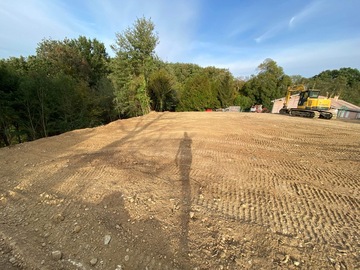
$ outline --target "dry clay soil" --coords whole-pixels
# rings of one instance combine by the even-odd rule
[[[0,149],[0,269],[215,269],[360,269],[360,124],[331,120],[295,118],[281,115],[241,113],[153,113],[146,116],[113,122],[101,127],[73,131],[53,137]]]

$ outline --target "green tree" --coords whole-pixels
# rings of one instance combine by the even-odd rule
[[[80,56],[82,62],[87,63],[88,68],[84,69],[88,72],[87,78],[88,76],[88,82],[91,88],[95,85],[109,74],[109,70],[108,65],[110,59],[106,51],[105,45],[96,39],[89,39],[81,35],[79,38],[71,40],[70,43],[71,46],[76,48]]]
[[[128,28],[122,33],[116,33],[117,38],[116,43],[112,48],[116,54],[116,58],[111,62],[112,73],[110,77],[114,83],[116,108],[120,114],[126,117],[148,113],[150,109],[150,100],[146,91],[142,91],[143,87],[147,88],[149,76],[155,65],[156,58],[155,55],[155,49],[158,42],[158,36],[154,31],[155,27],[152,21],[143,17],[137,19],[132,28]],[[147,105],[143,102],[149,102]]]
[[[179,111],[202,111],[208,108],[217,108],[221,106],[217,98],[217,93],[213,91],[211,82],[205,72],[199,73],[194,76],[189,78],[186,82],[180,94],[180,100],[179,105],[177,109]]]
[[[252,77],[249,81],[246,82],[242,90],[254,103],[261,104],[266,108],[271,108],[271,100],[284,96],[286,92],[287,87],[291,84],[291,78],[287,75],[285,75],[282,68],[278,66],[276,62],[271,59],[267,59],[262,63],[258,67],[259,72],[257,76]]]
[[[80,100],[75,103],[73,101],[67,102],[73,98],[54,98],[57,100],[63,101],[67,104],[77,104],[77,109],[79,113],[78,119],[69,116],[73,113],[69,106],[59,106],[62,108],[67,108],[69,112],[64,114],[66,120],[62,126],[68,130],[67,126],[77,128],[85,126],[94,126],[106,123],[113,119],[113,106],[109,101],[114,99],[112,84],[108,79],[109,71],[109,59],[104,44],[95,39],[88,39],[81,35],[79,38],[70,40],[65,38],[63,41],[44,40],[40,43],[37,49],[37,58],[43,61],[48,67],[48,75],[58,83],[58,74],[63,74],[60,76],[69,76],[72,78],[66,78],[66,83],[57,93],[61,95],[65,94],[75,96]],[[71,87],[70,92],[64,89],[65,86]],[[70,124],[69,119],[72,119]]]
[[[48,62],[51,66],[52,75],[60,72],[60,71],[77,79],[81,79],[88,83],[91,88],[100,80],[108,75],[109,73],[108,67],[109,57],[106,52],[105,45],[96,39],[91,40],[81,35],[78,39],[65,39],[62,41],[58,41],[49,39],[45,39],[40,43],[38,44],[37,51],[37,57]]]
[[[140,76],[134,77],[126,83],[123,88],[126,88],[126,91],[119,91],[116,96],[115,99],[117,106],[116,108],[120,114],[129,117],[133,117],[140,116],[146,114],[150,111],[150,100],[146,92],[146,86],[145,79],[143,75],[138,75]]]
[[[157,111],[172,110],[176,107],[177,99],[177,92],[175,89],[175,80],[167,70],[162,68],[152,73],[149,80],[148,89],[149,96],[151,100],[152,105],[152,109]]]
[[[212,91],[217,98],[216,104],[219,104],[219,107],[224,108],[234,104],[234,102],[236,95],[236,90],[234,82],[234,79],[232,75],[228,70],[224,69],[220,69],[212,67],[209,67],[204,69],[208,74],[209,79],[212,83]]]
[[[18,142],[21,142],[19,131],[19,126],[18,124],[19,118],[17,114],[17,106],[15,99],[16,99],[20,76],[13,66],[10,66],[6,61],[0,61],[0,126],[0,146],[7,146],[11,144],[14,137],[18,137]]]
[[[356,69],[348,68],[342,68],[338,70],[328,70],[324,71],[317,75],[309,79],[309,87],[316,88],[320,90],[322,95],[330,94],[331,96],[338,95],[344,100],[360,106],[360,71]]]

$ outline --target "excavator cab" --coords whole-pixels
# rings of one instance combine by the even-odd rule
[[[307,90],[302,92],[301,92],[299,96],[300,96],[298,104],[298,108],[306,108],[310,107],[308,105],[309,101],[311,101],[311,104],[319,98],[320,91],[318,90]]]
[[[321,90],[315,90],[311,89],[313,90],[307,90],[300,93],[300,96],[297,108],[300,109],[310,110],[317,111],[325,111],[330,109],[331,101],[327,98],[323,98],[319,97],[320,91]]]
[[[307,102],[309,95],[309,91],[304,91],[306,92],[301,92],[299,96],[300,96],[298,104],[298,108],[300,106],[305,106],[303,105]]]

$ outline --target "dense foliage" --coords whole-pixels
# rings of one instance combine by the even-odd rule
[[[39,44],[36,56],[31,56],[26,59],[22,57],[0,61],[0,131],[0,145],[9,145],[17,142],[21,142],[58,134],[74,129],[94,126],[106,123],[115,119],[113,104],[114,93],[112,82],[108,79],[109,71],[108,66],[109,58],[105,50],[105,46],[96,40],[89,40],[82,36],[77,39],[60,41],[44,40]]]
[[[309,85],[322,90],[322,94],[324,95],[328,93],[332,96],[339,95],[341,99],[348,101],[359,106],[360,106],[360,71],[356,69],[348,68],[342,68],[338,70],[328,70],[324,71],[317,75],[309,79]]]
[[[357,69],[343,68],[339,70],[325,71],[311,78],[304,78],[299,75],[289,76],[271,59],[266,59],[258,66],[258,73],[245,81],[234,77],[229,70],[183,63],[167,63],[160,60],[154,52],[159,41],[153,22],[149,19],[141,18],[136,20],[133,26],[121,33],[117,33],[115,43],[112,47],[116,57],[110,58],[107,53],[104,44],[95,39],[91,39],[81,36],[76,39],[65,39],[61,41],[46,39],[40,42],[34,56],[4,59],[0,60],[0,147],[54,135],[75,129],[95,126],[107,123],[120,117],[131,117],[147,114],[150,110],[163,111],[202,111],[206,109],[221,109],[234,105],[240,106],[245,111],[255,104],[261,104],[270,110],[272,100],[284,96],[289,85],[302,83],[309,87],[320,89],[322,94],[339,95],[344,100],[360,105],[360,73]]]

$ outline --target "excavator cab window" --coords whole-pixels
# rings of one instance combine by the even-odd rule
[[[306,92],[301,92],[300,94],[300,98],[298,104],[299,106],[303,106],[304,104],[307,100],[309,96],[309,91],[304,91]]]
[[[318,97],[320,93],[319,91],[309,91],[309,97],[312,98],[318,98]]]

